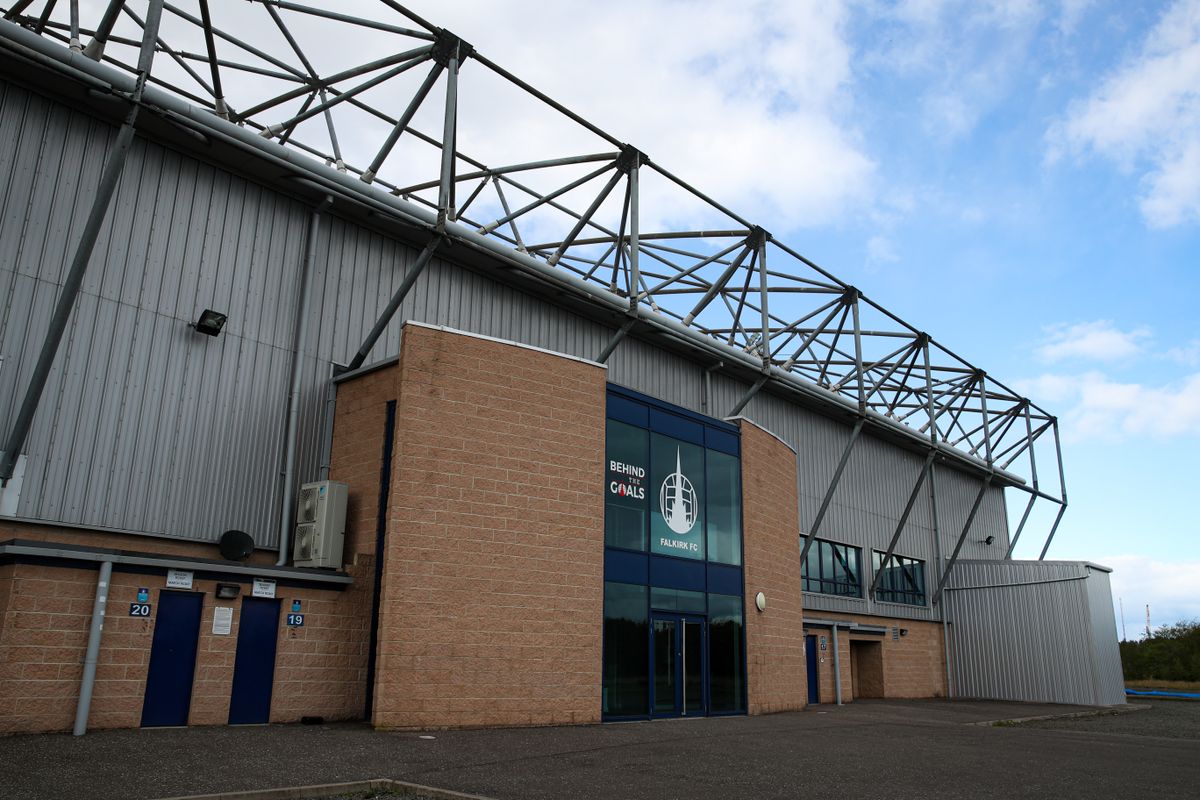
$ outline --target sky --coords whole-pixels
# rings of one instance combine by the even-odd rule
[[[1200,617],[1200,524],[1192,507],[1200,441],[1200,328],[1194,306],[1200,296],[1200,0],[1133,2],[1094,0],[964,2],[851,0],[722,2],[718,0],[504,0],[409,0],[407,7],[469,41],[477,50],[747,218],[1060,418],[1069,507],[1047,558],[1088,560],[1114,568],[1113,589],[1132,639],[1143,627],[1147,603],[1154,626]],[[460,146],[492,164],[611,149],[518,103],[512,89],[468,61],[461,79]],[[366,34],[352,39],[332,36],[309,53],[322,71],[339,55],[357,62],[396,51],[395,36]],[[677,223],[695,211],[646,185],[643,229]],[[382,136],[377,122],[365,119],[342,134],[342,147],[369,160]],[[1038,508],[1015,556],[1037,558],[1055,509]],[[413,25],[375,0],[346,0],[338,10]],[[261,6],[214,7],[247,20],[236,30],[249,37],[262,22]],[[436,132],[438,103],[426,103],[415,122]],[[420,158],[405,136],[391,161]],[[424,74],[414,69],[409,92]]]

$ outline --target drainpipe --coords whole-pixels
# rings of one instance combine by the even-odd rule
[[[843,705],[841,676],[840,669],[840,648],[838,634],[838,624],[832,626],[832,632],[834,656],[835,688],[836,705]]]
[[[94,603],[87,647],[84,662],[84,667],[73,732],[74,736],[83,736],[86,732],[89,713],[94,688],[96,669],[101,641],[107,599],[113,566],[113,561],[105,561],[101,563]]]
[[[307,338],[309,300],[311,292],[311,274],[320,216],[332,204],[332,198],[328,195],[312,211],[301,276],[301,292],[298,308],[294,354],[291,375],[291,388],[288,401],[288,414],[285,451],[284,481],[279,542],[279,553],[276,565],[285,567],[290,559],[290,539],[295,488],[296,449],[304,362],[304,348]]]

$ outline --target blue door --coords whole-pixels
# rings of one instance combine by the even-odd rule
[[[817,636],[808,634],[805,638],[805,648],[807,664],[807,674],[808,704],[815,704],[819,702],[818,684],[817,651]]]
[[[141,722],[142,727],[186,726],[188,721],[203,600],[202,593],[161,591],[152,644]]]
[[[280,600],[248,597],[243,599],[240,619],[229,715],[229,724],[263,724],[269,721],[275,662]]]

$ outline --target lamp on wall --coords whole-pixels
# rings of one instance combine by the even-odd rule
[[[981,540],[982,543],[989,546],[995,542],[995,536],[989,534],[985,539]]]
[[[215,337],[219,335],[227,320],[227,315],[210,309],[205,309],[201,314],[198,320],[190,326],[198,332],[210,336]]]

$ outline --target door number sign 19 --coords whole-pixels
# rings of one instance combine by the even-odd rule
[[[304,624],[304,614],[300,613],[289,613],[287,616],[286,625],[293,627],[302,627]]]

